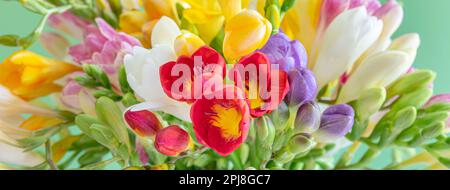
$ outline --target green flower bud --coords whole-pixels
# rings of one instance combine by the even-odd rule
[[[281,7],[281,11],[282,13],[286,12],[291,8],[293,7],[296,1],[297,0],[284,0],[284,1]]]
[[[408,128],[413,124],[416,119],[417,112],[415,108],[411,106],[403,109],[398,112],[395,116],[390,127],[383,130],[379,144],[381,146],[385,146],[391,144],[404,130]]]
[[[443,112],[449,112],[450,110],[450,103],[446,102],[441,102],[443,103],[436,103],[431,105],[422,111],[424,111],[426,113]]]
[[[444,122],[441,122],[431,127],[424,129],[421,133],[422,137],[424,137],[426,139],[432,139],[441,135],[445,133],[444,132],[445,127],[446,127]]]
[[[266,17],[270,22],[272,25],[272,34],[274,34],[278,33],[280,27],[281,21],[280,15],[280,11],[277,5],[273,4],[269,6],[268,6],[266,10]]]
[[[422,87],[410,93],[406,94],[402,96],[393,104],[392,109],[393,110],[399,110],[405,107],[412,106],[416,107],[418,109],[422,107],[430,98],[432,95],[432,90],[427,87]]]
[[[298,134],[291,138],[291,139],[288,143],[287,147],[289,151],[295,155],[303,153],[308,151],[315,146],[316,143],[307,136],[303,134]]]
[[[114,101],[106,97],[102,97],[97,100],[96,105],[96,111],[98,118],[110,127],[112,128],[112,130],[117,138],[121,143],[126,144],[130,149],[130,145],[129,138],[127,128],[122,118],[122,113],[120,109]]]
[[[262,118],[255,119],[255,128],[256,132],[255,136],[256,140],[256,153],[258,158],[263,161],[268,161],[272,155],[272,146],[274,142],[275,136],[275,129],[272,123],[269,118],[265,117],[260,117]]]
[[[415,126],[422,129],[426,128],[441,122],[445,122],[449,116],[449,112],[446,111],[442,112],[443,111],[439,112],[423,114],[417,118],[417,119],[414,124],[414,126]]]
[[[101,68],[96,65],[90,64],[84,64],[83,67],[84,72],[89,76],[96,81],[102,86],[107,89],[111,89],[112,87],[109,80],[108,76]]]
[[[409,93],[415,90],[416,89],[426,87],[431,83],[432,83],[436,76],[436,75],[433,71],[425,70],[420,70],[415,72],[408,74],[404,76],[398,80],[388,88],[388,97],[390,98],[396,95],[401,95]]]
[[[241,160],[242,163],[246,163],[248,160],[250,152],[250,148],[248,144],[245,143],[241,144],[241,145],[238,150],[239,154],[239,156]]]
[[[281,130],[286,124],[289,119],[289,115],[290,115],[289,111],[290,111],[286,103],[284,101],[282,102],[281,102],[277,109],[273,110],[270,115],[272,121],[277,130]]]
[[[360,121],[364,121],[366,120],[375,113],[379,111],[379,110],[382,106],[386,98],[386,91],[384,88],[380,87],[379,88],[375,88],[364,91],[357,101],[355,107],[356,113]]]

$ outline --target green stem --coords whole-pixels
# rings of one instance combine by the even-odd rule
[[[51,144],[50,140],[47,140],[45,144],[46,156],[46,160],[48,164],[49,165],[51,170],[58,170],[58,168],[54,162],[52,156],[53,156],[51,148]]]
[[[357,169],[364,168],[374,160],[380,153],[379,149],[371,147],[372,148],[369,148],[363,156],[358,162],[348,166],[341,168],[337,168],[340,169]]]

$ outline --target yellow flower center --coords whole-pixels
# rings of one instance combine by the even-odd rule
[[[222,132],[222,137],[229,141],[230,140],[235,139],[241,136],[241,132],[239,128],[242,117],[239,111],[235,108],[226,108],[220,105],[214,105],[212,108],[213,111],[217,113],[217,115],[213,116],[212,117],[211,124],[219,128]]]

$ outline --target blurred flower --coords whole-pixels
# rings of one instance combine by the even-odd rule
[[[224,79],[226,68],[225,61],[219,53],[213,49],[207,46],[204,46],[193,53],[192,57],[180,56],[176,61],[168,62],[160,67],[160,80],[165,93],[170,97],[176,100],[191,103],[204,94],[203,85],[199,86],[196,80],[202,80],[202,83],[207,81],[203,79],[215,79],[213,75],[217,75],[220,80]],[[182,72],[184,73],[180,76],[173,76],[173,71]],[[183,82],[178,89],[176,85],[178,81],[183,80]],[[207,76],[208,72],[211,72],[212,77],[205,78],[202,76]],[[181,69],[185,68],[189,75],[188,75]],[[197,73],[199,69],[201,73]],[[218,81],[219,85],[221,81]]]
[[[434,104],[441,103],[450,103],[450,94],[438,94],[440,95],[436,95],[431,98],[430,99],[425,105],[424,107],[426,108]],[[446,124],[447,128],[450,128],[450,118],[448,118]]]
[[[186,56],[190,56],[201,47],[205,45],[205,44],[202,39],[195,35],[187,31],[182,31],[182,34],[180,35],[176,38],[174,46],[177,56],[182,56],[182,55]]]
[[[198,142],[212,149],[220,155],[227,156],[235,150],[246,140],[250,125],[250,119],[249,108],[245,99],[244,93],[238,88],[234,86],[227,86],[222,89],[215,92],[216,97],[218,96],[224,97],[231,92],[233,92],[234,98],[227,98],[199,99],[193,104],[190,112],[193,123],[194,129]]]
[[[90,32],[88,31],[91,27],[89,21],[83,19],[75,15],[69,11],[59,14],[52,14],[49,18],[48,22],[50,26],[80,40],[84,39],[84,37]]]
[[[77,67],[67,63],[47,58],[26,50],[21,50],[14,53],[0,64],[0,84],[7,88],[15,95],[25,100],[29,100],[50,94],[61,90],[61,86],[57,85],[54,81],[70,73],[76,71]]]
[[[316,77],[319,89],[320,89],[330,82],[337,79],[352,66],[355,61],[374,43],[381,33],[383,24],[382,21],[373,16],[369,15],[364,7],[361,7],[346,11],[336,17],[331,23],[324,33],[317,50],[317,57],[313,54],[311,66]]]
[[[416,34],[409,34],[401,37],[395,40],[387,50],[380,52],[369,57],[357,67],[355,71],[353,71],[341,91],[338,99],[338,103],[345,103],[357,99],[363,91],[376,87],[385,87],[389,85],[401,76],[407,73],[407,72],[412,65],[416,55],[416,52],[420,44],[420,37]]]
[[[127,52],[131,51],[134,46],[141,46],[140,42],[134,38],[124,33],[117,32],[107,23],[103,19],[97,18],[96,21],[98,28],[94,28],[89,31],[89,34],[86,35],[83,43],[73,46],[69,49],[69,53],[77,63],[82,64],[95,64],[99,66],[107,73],[111,75],[117,74],[119,68],[122,63],[123,55]]]
[[[152,40],[152,49],[147,49],[137,46],[134,47],[132,51],[125,55],[124,60],[125,68],[129,85],[139,97],[145,100],[145,102],[134,107],[135,111],[143,110],[156,111],[163,111],[186,121],[190,121],[189,114],[190,108],[188,104],[177,102],[166,95],[160,81],[160,73],[159,75],[160,66],[168,62],[176,60],[176,55],[173,47],[175,40],[181,33],[178,27],[174,21],[167,17],[162,17],[155,25],[153,29],[151,38],[156,40]]]
[[[56,58],[60,60],[61,60],[65,59],[68,54],[68,50],[70,46],[70,42],[60,34],[53,32],[43,32],[40,36],[40,41],[44,49]]]
[[[158,20],[150,20],[147,15],[147,14],[138,10],[131,10],[122,13],[119,18],[119,27],[121,31],[130,35],[134,37],[140,41],[143,45],[145,47],[149,48],[150,46],[150,37],[145,34],[147,34],[151,33],[151,30],[153,26],[156,22]]]
[[[155,135],[159,131],[163,128],[157,116],[153,113],[149,111],[145,110],[137,111],[133,111],[131,108],[124,113],[124,118],[125,120],[133,131],[140,136],[145,137],[151,137]]]
[[[162,18],[160,17],[166,16],[177,21],[178,17],[175,7],[175,4],[177,0],[142,0],[142,3],[146,13],[150,20],[157,19]]]
[[[190,138],[189,134],[184,130],[178,126],[176,125],[172,125],[165,128],[164,128],[157,133],[155,140],[155,146],[156,150],[162,154],[169,156],[176,156],[185,151],[189,148]]]
[[[297,0],[293,7],[286,13],[281,25],[281,29],[292,39],[296,39],[300,41],[305,47],[308,53],[310,53],[312,49],[313,44],[316,37],[317,31],[318,22],[320,17],[320,11],[322,3],[322,0]]]
[[[139,159],[143,165],[146,165],[149,161],[149,156],[146,151],[144,146],[143,146],[139,140],[136,140],[136,152],[138,153],[139,157]]]
[[[289,74],[289,80],[290,90],[287,95],[287,101],[290,107],[297,107],[308,101],[312,101],[315,100],[317,93],[317,85],[314,74],[309,70],[304,68],[302,69],[296,69],[289,71],[288,76]]]
[[[263,47],[266,43],[270,36],[272,31],[272,27],[269,21],[263,17],[257,12],[252,10],[245,10],[236,15],[232,18],[228,22],[225,27],[225,35],[223,47],[224,54],[227,59],[231,60],[235,60],[239,59],[243,56],[247,55],[256,50]]]
[[[272,35],[264,46],[264,47],[258,50],[265,54],[266,54],[272,64],[278,64],[281,70],[288,72],[293,69],[307,68],[307,57],[306,50],[300,42],[296,40],[291,41],[284,33],[280,32],[278,34]]]
[[[243,89],[245,89],[246,95],[249,101],[250,113],[253,117],[259,117],[276,109],[289,91],[290,87],[288,76],[286,72],[272,67],[269,60],[265,54],[260,52],[256,52],[241,58],[238,63],[234,67],[232,73],[235,84]]]
[[[218,0],[218,1],[220,5],[224,16],[225,16],[226,20],[227,21],[231,19],[232,17],[242,11],[242,4],[241,0]]]
[[[322,115],[319,129],[314,133],[314,135],[318,141],[323,142],[332,142],[337,140],[345,136],[349,132],[350,132],[353,126],[354,120],[354,112],[352,107],[348,105],[344,104],[338,104],[340,105],[335,105],[328,108],[324,111]]]
[[[297,112],[297,115],[295,121],[295,132],[298,133],[302,133],[311,134],[317,130],[319,128],[320,124],[320,120],[321,114],[319,106],[315,102],[311,101],[312,102],[307,102],[300,106]]]
[[[199,32],[199,36],[203,39],[206,44],[209,44],[217,35],[223,27],[224,21],[225,19],[222,12],[219,2],[216,0],[183,0],[190,5],[183,11],[183,17],[190,23],[195,25]]]

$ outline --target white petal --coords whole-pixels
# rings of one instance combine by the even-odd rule
[[[151,41],[152,43],[152,47],[156,47],[158,45],[169,45],[167,46],[173,47],[176,37],[180,35],[182,33],[181,32],[178,26],[175,21],[174,22],[171,18],[164,16],[163,16],[155,25],[152,31]]]
[[[169,101],[165,102],[146,102],[135,105],[128,108],[128,110],[135,111],[147,110],[152,111],[162,111],[169,114],[173,115],[178,118],[183,120],[189,122],[191,121],[190,116],[190,105],[189,105],[185,103],[172,101]]]
[[[364,7],[354,8],[341,14],[333,21],[325,32],[322,42],[319,46],[317,59],[313,71],[316,75],[319,88],[321,88],[328,83],[339,78],[344,72],[348,70],[361,55],[364,52],[373,44],[380,35],[383,25],[382,21],[373,16],[369,15]]]
[[[43,162],[43,158],[36,153],[32,152],[24,152],[24,150],[16,147],[11,146],[6,144],[0,143],[0,162],[22,166],[26,166],[30,167],[35,166]]]
[[[388,49],[391,50],[396,50],[403,51],[407,53],[411,56],[411,65],[414,60],[415,60],[417,52],[418,47],[419,48],[421,41],[420,43],[420,38],[418,34],[416,33],[412,33],[410,34],[406,34],[398,38],[393,41]]]
[[[371,88],[376,87],[384,87],[388,85],[394,81],[406,72],[410,65],[409,64],[410,57],[407,53],[400,51],[386,51],[379,53],[375,54],[366,59],[350,77],[346,83],[343,87],[341,91],[338,99],[338,103],[346,103],[356,99],[360,96],[362,92]]]

